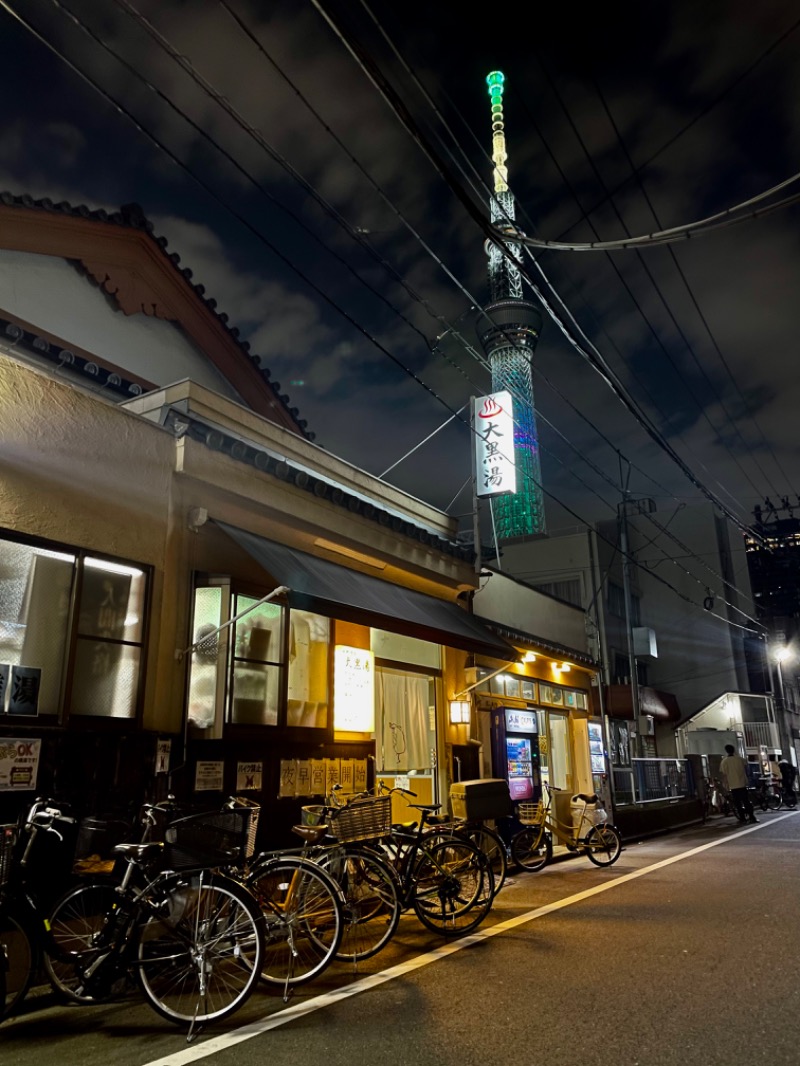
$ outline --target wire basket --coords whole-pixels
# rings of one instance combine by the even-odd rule
[[[306,805],[301,808],[301,824],[305,826],[318,826],[324,823],[326,815],[326,808],[322,805]]]
[[[241,809],[249,811],[250,816],[247,841],[245,849],[245,858],[251,858],[255,852],[256,846],[256,841],[261,807],[257,802],[242,796],[236,796],[235,801],[236,807],[233,809]]]
[[[538,825],[543,823],[544,819],[544,809],[541,801],[536,803],[519,803],[517,815],[520,822],[524,825]]]
[[[243,805],[232,809],[189,816],[171,823],[165,830],[163,858],[167,869],[177,870],[237,865],[241,864],[247,856],[251,843],[250,830],[255,817],[257,825],[257,812],[252,807]]]
[[[0,825],[0,886],[6,884],[10,879],[15,847],[17,838],[17,826],[12,824]]]
[[[379,838],[390,833],[392,824],[391,796],[382,796],[356,800],[339,809],[331,811],[329,815],[330,830],[333,836],[343,843],[348,843]]]

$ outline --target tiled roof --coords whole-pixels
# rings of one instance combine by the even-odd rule
[[[134,203],[122,205],[118,212],[109,212],[103,209],[91,209],[85,205],[73,205],[65,201],[55,203],[48,198],[36,199],[26,194],[17,196],[9,192],[0,192],[0,204],[11,207],[19,207],[64,215],[146,232],[159,249],[163,256],[222,326],[241,351],[243,357],[253,364],[257,371],[273,391],[277,400],[289,414],[302,436],[309,440],[315,440],[315,434],[306,430],[307,422],[299,417],[299,410],[290,404],[289,396],[281,392],[281,382],[272,381],[269,369],[261,366],[261,357],[250,353],[250,343],[241,339],[238,327],[228,325],[229,317],[225,312],[217,311],[216,299],[206,297],[205,286],[193,283],[193,272],[187,267],[180,268],[180,255],[169,251],[166,237],[154,235],[153,225],[146,217],[140,205]]]

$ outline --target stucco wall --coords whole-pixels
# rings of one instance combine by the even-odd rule
[[[232,399],[240,400],[239,396],[211,363],[175,324],[143,314],[126,315],[115,307],[113,300],[66,260],[46,255],[0,250],[0,309],[124,369],[159,386],[189,378]]]
[[[169,728],[176,714],[156,683],[170,687],[172,678],[157,670],[158,663],[174,651],[174,637],[164,640],[168,651],[158,649],[161,638],[161,606],[165,596],[163,579],[169,527],[171,470],[174,465],[174,441],[168,433],[119,408],[0,356],[0,528],[41,537],[154,567],[145,705],[145,726]],[[164,721],[155,722],[153,709],[158,704]],[[166,604],[174,599],[166,589]]]
[[[475,614],[482,618],[494,621],[514,629],[555,642],[584,653],[588,652],[584,611],[580,608],[573,608],[498,572],[492,571],[492,577],[484,580],[483,587],[475,594],[473,602]]]

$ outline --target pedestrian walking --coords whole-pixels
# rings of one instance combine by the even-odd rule
[[[742,822],[747,821],[752,824],[757,823],[752,803],[748,791],[747,765],[744,759],[737,754],[733,745],[727,744],[725,748],[726,756],[721,760],[720,771]]]
[[[782,788],[785,796],[791,799],[795,799],[794,784],[798,772],[797,768],[790,763],[786,758],[782,758],[778,763],[781,775]]]

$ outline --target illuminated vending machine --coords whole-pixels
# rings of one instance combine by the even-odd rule
[[[611,798],[606,761],[606,752],[603,734],[602,721],[590,719],[587,724],[592,779],[594,792],[600,797],[605,807],[610,810],[611,804]]]
[[[533,710],[522,710],[507,708],[495,708],[492,712],[492,759],[494,776],[507,779],[512,802],[537,802],[542,796],[539,756],[539,743],[537,713]]]

